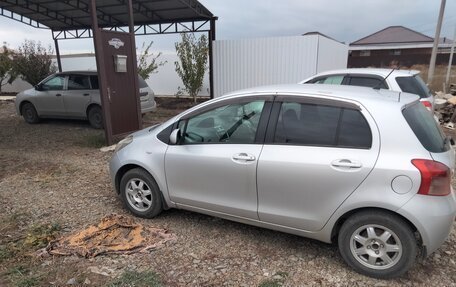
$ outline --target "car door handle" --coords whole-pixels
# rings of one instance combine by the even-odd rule
[[[88,93],[84,93],[83,96],[89,96],[91,94]]]
[[[331,162],[331,165],[335,167],[346,168],[361,168],[362,166],[362,164],[360,162],[352,161],[348,159],[339,159],[337,160],[333,160],[335,161]]]
[[[254,161],[255,159],[256,158],[252,155],[246,154],[248,153],[241,153],[233,155],[233,160],[242,161]]]
[[[63,95],[59,93],[58,93],[54,96],[60,97],[61,96]]]

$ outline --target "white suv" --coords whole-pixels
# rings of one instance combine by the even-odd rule
[[[419,75],[419,71],[413,70],[400,70],[384,69],[362,68],[351,68],[353,69],[334,70],[323,72],[315,75],[299,83],[302,84],[311,84],[309,83],[322,84],[347,85],[354,86],[373,87],[395,91],[411,93],[420,96],[420,100],[428,110],[433,111],[434,99],[431,92]]]

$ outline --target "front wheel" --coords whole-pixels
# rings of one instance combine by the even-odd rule
[[[346,220],[342,226],[338,238],[339,251],[346,263],[360,273],[369,276],[381,279],[386,279],[400,276],[407,272],[413,264],[416,258],[417,248],[417,242],[413,231],[407,223],[400,217],[386,212],[376,211],[367,211],[355,214]]]
[[[25,121],[30,124],[34,124],[39,122],[41,120],[40,119],[36,110],[33,104],[32,104],[28,102],[26,103],[24,103],[21,108],[21,113]]]
[[[123,175],[120,185],[120,194],[124,204],[135,216],[146,218],[152,218],[158,215],[163,210],[162,205],[162,200],[158,186],[150,175],[144,170],[140,168],[136,168],[131,170],[130,170]]]

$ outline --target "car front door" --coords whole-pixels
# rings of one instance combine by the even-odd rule
[[[258,219],[257,212],[257,189],[256,178],[257,162],[262,149],[261,133],[264,139],[264,129],[260,123],[266,122],[267,109],[271,107],[270,101],[273,97],[243,97],[241,98],[231,99],[216,103],[201,111],[185,117],[179,121],[178,125],[181,135],[178,144],[169,146],[165,158],[165,167],[166,177],[170,198],[179,206],[189,209],[196,209],[202,212],[208,211],[252,219]]]
[[[379,137],[375,125],[373,121],[363,109],[353,103],[298,97],[279,96],[274,104],[265,143],[258,164],[258,211],[260,220],[270,223],[310,231],[320,230],[338,207],[361,183],[373,168],[379,153]]]
[[[86,109],[91,100],[91,96],[95,90],[91,90],[90,80],[88,75],[74,74],[69,74],[68,77],[68,85],[67,90],[64,94],[64,103],[67,115],[74,117],[86,117]],[[98,90],[94,92],[98,92]]]
[[[45,81],[39,85],[39,90],[36,91],[36,98],[35,102],[38,113],[42,116],[61,116],[65,115],[65,111],[63,99],[63,94],[65,86],[66,75],[55,75]]]

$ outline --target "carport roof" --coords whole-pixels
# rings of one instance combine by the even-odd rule
[[[48,28],[54,31],[65,31],[91,28],[90,0],[4,0],[0,2],[0,15],[8,17],[34,27],[43,28]],[[134,25],[148,25],[184,22],[204,21],[211,20],[214,16],[209,10],[196,0],[132,0],[134,20]],[[108,28],[123,27],[128,26],[127,0],[97,0],[97,7],[98,23],[100,27]]]

